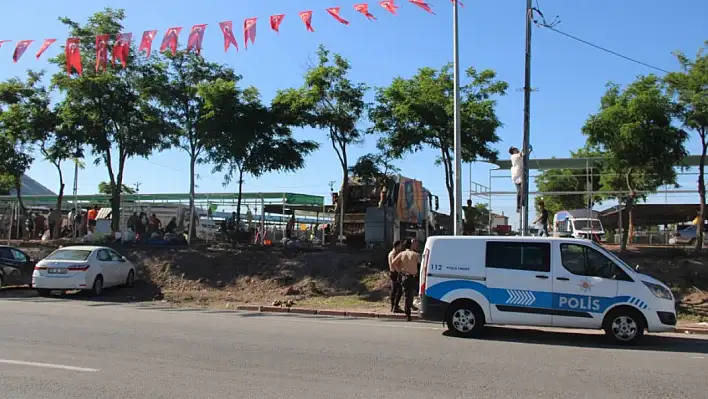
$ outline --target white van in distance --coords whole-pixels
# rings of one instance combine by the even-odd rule
[[[620,344],[634,344],[642,338],[645,329],[651,332],[673,331],[677,321],[673,296],[669,288],[660,281],[635,271],[614,255],[589,240],[569,238],[474,236],[436,237],[428,238],[424,249],[420,275],[421,319],[445,322],[449,330],[456,335],[470,337],[478,335],[485,324],[543,326],[570,328],[604,329],[608,337]]]

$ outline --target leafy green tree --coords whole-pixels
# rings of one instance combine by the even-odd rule
[[[42,73],[28,71],[26,79],[13,78],[0,84],[0,175],[12,178],[17,197],[21,207],[25,209],[21,199],[21,180],[22,176],[34,160],[32,153],[34,142],[51,135],[56,129],[56,118],[50,107],[49,93],[45,87],[41,85]]]
[[[577,192],[577,194],[544,194],[535,198],[536,209],[540,208],[538,204],[542,199],[550,215],[562,210],[581,209],[587,208],[589,204],[593,205],[601,203],[602,197],[599,192],[601,188],[600,184],[601,164],[590,164],[590,177],[586,169],[558,169],[544,170],[536,177],[535,182],[539,192]],[[600,154],[590,152],[584,149],[580,149],[576,152],[571,152],[571,158],[599,157]],[[594,196],[589,200],[586,193],[589,182]]]
[[[98,193],[104,195],[112,195],[112,188],[110,184],[110,183],[103,181],[98,184]],[[135,190],[127,185],[123,184],[121,189],[121,193],[130,194],[135,194]]]
[[[124,10],[107,8],[90,16],[86,24],[82,25],[68,18],[60,18],[60,22],[68,27],[70,37],[80,38],[81,61],[84,75],[79,76],[74,72],[69,76],[66,71],[66,58],[63,53],[50,61],[62,69],[54,75],[52,81],[63,97],[59,105],[59,116],[67,130],[75,133],[90,149],[96,164],[104,164],[107,168],[112,198],[119,198],[123,187],[124,169],[127,160],[132,157],[147,157],[155,151],[169,147],[168,138],[172,136],[175,129],[156,104],[156,98],[150,95],[159,83],[160,69],[156,68],[157,56],[146,60],[144,56],[138,56],[135,46],[130,49],[129,61],[125,70],[119,63],[114,67],[109,63],[106,71],[96,71],[96,56],[95,35],[102,34],[115,35],[123,31]],[[112,201],[112,229],[118,230],[120,218],[119,201]]]
[[[236,226],[240,225],[240,212],[245,174],[257,178],[268,172],[290,172],[303,168],[305,164],[305,157],[320,146],[314,141],[299,141],[293,138],[291,129],[277,113],[263,104],[257,89],[252,87],[240,92],[231,80],[218,80],[213,84],[200,85],[199,92],[205,102],[205,113],[201,128],[214,139],[209,149],[210,161],[215,165],[214,172],[224,172],[224,185],[228,185],[235,177],[238,183]]]
[[[454,157],[453,148],[454,134],[454,102],[452,64],[447,64],[439,70],[431,68],[422,68],[411,79],[395,78],[389,87],[378,88],[376,96],[376,104],[370,109],[369,118],[374,124],[371,131],[381,133],[386,146],[396,158],[428,147],[440,152],[435,164],[443,164],[445,181],[449,197],[450,209],[454,209],[453,177]],[[462,161],[470,162],[482,159],[493,161],[497,158],[497,151],[491,148],[491,144],[498,142],[497,129],[502,126],[495,112],[496,102],[495,97],[505,95],[508,84],[497,79],[495,71],[489,70],[478,71],[469,67],[465,72],[469,82],[461,86]]]
[[[706,192],[704,168],[706,161],[706,155],[708,151],[708,40],[697,53],[696,57],[693,61],[679,51],[675,54],[683,71],[670,73],[664,77],[670,92],[677,100],[679,118],[686,129],[697,133],[701,141],[701,157],[699,165],[698,188],[700,202],[699,225],[703,225],[704,217],[706,210]],[[703,229],[699,229],[695,245],[697,249],[701,249],[703,242]]]
[[[242,77],[236,75],[232,69],[221,64],[208,62],[195,52],[178,51],[174,56],[166,52],[164,58],[164,62],[161,66],[159,84],[154,86],[154,96],[158,98],[168,120],[177,126],[176,133],[173,138],[173,144],[187,153],[189,157],[189,169],[190,215],[194,207],[196,165],[205,162],[209,143],[214,142],[210,134],[221,132],[204,129],[203,119],[206,114],[205,100],[200,94],[199,89],[206,85],[215,84],[219,79],[236,85]],[[193,229],[197,225],[192,223]]]
[[[273,102],[273,107],[281,116],[287,116],[288,124],[312,127],[325,130],[328,138],[338,158],[342,174],[342,187],[337,206],[341,218],[345,211],[349,190],[348,181],[349,159],[348,150],[350,146],[362,142],[364,133],[356,126],[364,115],[366,107],[364,96],[368,89],[364,83],[353,83],[349,77],[351,66],[348,60],[338,54],[331,54],[322,44],[317,52],[318,63],[307,71],[304,84],[301,88],[279,91]]]
[[[604,191],[628,193],[616,195],[620,203],[624,202],[630,221],[629,231],[633,229],[632,207],[636,202],[645,198],[646,194],[654,192],[662,185],[676,184],[676,168],[687,154],[684,145],[687,138],[687,132],[672,125],[674,107],[670,98],[663,90],[659,78],[653,75],[640,77],[623,90],[616,84],[608,84],[608,89],[602,98],[599,113],[590,116],[581,130],[587,138],[587,146],[604,154],[605,159],[600,184]],[[621,249],[625,251],[629,232],[625,230],[621,243]]]

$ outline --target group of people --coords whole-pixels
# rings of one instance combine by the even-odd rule
[[[394,242],[392,251],[388,255],[388,260],[392,289],[391,298],[391,312],[396,313],[405,313],[407,321],[411,321],[411,313],[413,309],[413,303],[418,285],[419,277],[419,267],[421,258],[418,252],[418,240],[407,239],[407,240]],[[404,309],[400,310],[400,301],[403,296],[404,300]]]
[[[136,239],[139,240],[146,238],[150,239],[157,235],[160,239],[167,235],[175,235],[177,228],[177,218],[173,217],[167,225],[163,228],[161,220],[157,217],[155,213],[149,216],[143,211],[140,212],[134,211],[127,221],[127,227],[136,234]]]

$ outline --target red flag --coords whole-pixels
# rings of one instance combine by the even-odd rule
[[[238,45],[233,32],[233,25],[232,21],[226,21],[224,22],[220,22],[219,25],[223,35],[224,39],[224,47],[226,53],[230,45],[233,45],[238,52]]]
[[[124,69],[127,65],[127,60],[129,55],[130,49],[130,44],[132,40],[132,33],[125,33],[121,34],[118,34],[113,47],[112,62],[115,67],[116,58],[120,61]]]
[[[451,1],[453,4],[456,3],[460,5],[460,6],[464,8],[464,5],[461,0],[451,0]]]
[[[283,20],[285,15],[284,14],[280,14],[278,15],[274,15],[270,16],[270,23],[272,30],[273,30],[279,34],[279,27]]]
[[[187,47],[187,51],[191,51],[192,49],[196,50],[197,54],[200,54],[205,30],[208,24],[198,24],[200,25],[195,25],[190,29],[190,33],[188,39]]]
[[[17,44],[13,54],[13,63],[17,63],[24,53],[29,46],[34,40],[22,40],[17,43]]]
[[[160,48],[160,52],[165,52],[168,48],[171,50],[173,57],[176,53],[178,43],[178,39],[180,32],[181,34],[182,27],[174,27],[168,29],[165,34],[162,41]]]
[[[345,25],[349,25],[349,21],[348,21],[344,19],[339,15],[340,9],[340,7],[333,7],[331,8],[327,8],[326,11],[335,19],[339,22]]]
[[[96,55],[96,62],[95,69],[97,73],[101,69],[106,70],[108,54],[107,49],[107,42],[111,36],[105,34],[103,35],[97,35],[95,39]]]
[[[71,76],[72,66],[80,76],[82,74],[82,70],[80,50],[79,46],[80,42],[80,38],[69,38],[66,43],[65,52],[67,67],[67,73]]]
[[[365,3],[361,3],[363,4],[358,4],[354,5],[354,9],[359,12],[363,14],[370,20],[375,20],[377,19],[374,15],[369,12],[369,5]]]
[[[415,5],[432,14],[435,14],[432,10],[431,6],[423,0],[409,0],[409,2]],[[453,2],[457,0],[452,0]]]
[[[150,30],[144,32],[142,36],[138,51],[146,51],[146,58],[149,58],[151,53],[152,43],[157,33],[157,30]]]
[[[256,37],[256,28],[257,18],[249,18],[244,20],[244,37],[246,50],[248,43],[249,39],[254,45]]]
[[[304,11],[299,13],[299,15],[301,19],[305,24],[308,31],[313,32],[314,32],[314,30],[311,24],[312,20],[312,16],[313,12],[311,11]]]
[[[58,39],[45,39],[42,45],[36,54],[36,59],[39,59],[44,52],[48,49],[48,47],[52,45]]]
[[[7,43],[12,41],[10,40],[0,40],[0,49],[2,46],[2,44]]]
[[[386,1],[381,1],[379,4],[386,10],[393,14],[393,15],[397,15],[397,9],[400,7],[395,4],[395,0],[384,0]]]

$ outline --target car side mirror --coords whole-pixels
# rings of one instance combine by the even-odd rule
[[[640,272],[641,267],[638,263],[635,267],[635,271],[637,272]]]
[[[124,262],[128,261],[126,260],[128,259],[124,256],[122,256],[121,260]]]

